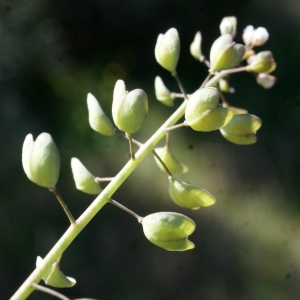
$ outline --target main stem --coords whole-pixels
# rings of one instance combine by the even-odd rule
[[[11,300],[22,300],[27,298],[34,290],[32,284],[38,284],[42,277],[46,269],[54,263],[58,257],[60,257],[63,253],[82,230],[87,225],[103,206],[107,203],[114,193],[135,169],[143,160],[148,154],[152,152],[156,144],[163,138],[166,133],[164,129],[175,124],[184,114],[187,101],[184,101],[182,104],[169,118],[152,136],[146,143],[142,145],[135,155],[135,160],[130,160],[98,196],[92,203],[76,221],[76,223],[71,225],[50,251],[46,256],[43,261],[31,274],[25,281],[11,298]]]

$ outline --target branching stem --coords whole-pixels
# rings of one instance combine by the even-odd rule
[[[110,199],[109,202],[110,203],[121,209],[126,212],[135,217],[138,221],[140,224],[140,220],[141,221],[143,217],[141,217],[134,212],[123,205],[112,199]]]

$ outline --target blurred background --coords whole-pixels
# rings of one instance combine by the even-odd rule
[[[44,257],[68,227],[69,222],[54,196],[49,191],[30,182],[24,174],[21,163],[21,150],[25,136],[31,132],[35,138],[40,132],[50,132],[60,151],[62,164],[60,177],[57,188],[75,217],[79,216],[95,198],[75,190],[70,165],[70,157],[78,157],[94,175],[105,177],[115,176],[129,158],[128,143],[119,137],[103,137],[89,128],[86,101],[87,92],[93,93],[111,118],[112,90],[117,79],[125,80],[128,90],[142,88],[149,96],[149,115],[142,129],[134,138],[145,142],[174,110],[159,104],[154,95],[154,77],[160,75],[170,90],[180,91],[171,75],[157,64],[154,57],[154,48],[158,34],[176,26],[181,40],[181,54],[178,66],[178,73],[187,91],[191,93],[197,89],[207,74],[207,69],[190,55],[189,47],[198,29],[203,33],[203,53],[209,58],[210,46],[219,35],[219,24],[224,16],[237,16],[238,22],[236,42],[242,43],[242,31],[248,25],[267,27],[270,35],[269,41],[256,51],[271,50],[278,66],[273,74],[279,79],[273,89],[265,90],[248,74],[231,75],[230,82],[237,92],[226,96],[231,105],[245,108],[262,119],[263,125],[257,134],[258,142],[250,146],[237,146],[226,141],[219,132],[201,133],[185,128],[172,133],[171,146],[175,155],[190,168],[189,172],[177,178],[209,190],[218,200],[214,206],[194,211],[177,207],[170,199],[167,192],[167,176],[158,169],[152,157],[146,159],[115,194],[113,198],[142,216],[159,211],[176,211],[191,217],[198,226],[189,239],[197,245],[194,250],[181,253],[171,253],[155,246],[144,237],[141,226],[134,218],[113,206],[107,204],[66,251],[61,262],[63,273],[77,279],[76,287],[60,290],[70,298],[86,297],[107,300],[132,299],[159,299],[251,300],[262,299],[283,300],[300,298],[300,155],[300,92],[299,88],[300,42],[300,3],[296,0],[236,0],[232,1],[210,0],[142,0],[60,0],[1,0],[0,5],[0,153],[2,158],[0,164],[0,299],[8,299],[33,270],[37,255]],[[28,299],[54,299],[47,295],[35,291]]]

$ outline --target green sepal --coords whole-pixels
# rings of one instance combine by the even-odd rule
[[[58,288],[66,288],[74,286],[76,284],[76,280],[74,278],[65,276],[59,268],[53,265],[47,269],[42,278],[47,285]],[[36,265],[37,267],[41,264],[43,260],[42,258],[38,256],[36,261]]]
[[[222,107],[219,103],[219,95],[217,89],[213,87],[208,87],[197,90],[194,94],[193,93],[190,97],[186,107],[185,114],[185,123],[193,129],[197,131],[202,131],[206,132],[216,130],[226,125],[230,121],[234,114],[233,110],[229,108]]]
[[[174,100],[171,95],[171,93],[165,85],[162,80],[161,77],[157,76],[156,75],[155,82],[155,94],[158,101],[167,106],[172,107],[174,106]]]
[[[151,214],[145,217],[140,221],[143,227],[144,233],[148,240],[154,244],[169,251],[183,251],[192,249],[195,247],[193,243],[188,240],[188,236],[194,232],[196,226],[193,220],[183,215],[178,213],[168,212],[160,212],[158,213]]]
[[[266,73],[266,74],[270,73],[276,69],[276,62],[275,62],[271,51],[262,51],[255,55],[249,57],[248,61],[249,65],[246,67],[248,72],[262,73]]]
[[[71,160],[71,165],[73,176],[75,183],[77,189],[85,193],[94,195],[99,194],[102,190],[100,186],[100,185],[95,182],[95,178],[87,169],[81,162],[78,158],[73,157]]]
[[[28,134],[25,139],[23,144],[22,155],[22,162],[25,173],[30,180],[36,184],[43,187],[48,188],[53,188],[56,184],[59,176],[60,168],[60,159],[59,152],[50,134],[46,133],[41,133],[34,142],[32,134]]]
[[[223,34],[214,42],[211,48],[210,55],[210,63],[211,65],[210,72],[213,73],[216,71],[219,71],[236,67],[241,61],[243,57],[245,52],[245,48],[243,45],[234,43],[230,34]]]
[[[163,146],[165,147],[155,148],[155,150],[158,155],[167,167],[171,173],[184,173],[188,172],[188,167],[182,163],[175,157],[167,146]],[[156,162],[161,171],[166,172],[165,168],[163,166],[158,159],[154,156]]]
[[[255,143],[257,140],[256,135],[256,131],[260,128],[262,123],[260,118],[250,114],[239,114],[234,116],[230,122],[224,127],[220,131],[224,138],[233,143],[241,145],[249,145]]]
[[[112,113],[114,121],[116,125],[120,130],[130,134],[137,132],[141,127],[147,116],[148,112],[148,99],[146,93],[140,89],[136,89],[126,94],[125,84],[122,80],[118,80],[115,87],[114,92],[112,108]]]
[[[171,198],[177,205],[195,210],[201,207],[205,207],[213,205],[217,201],[210,193],[205,190],[175,179],[169,176],[169,194]]]
[[[87,102],[89,117],[89,123],[92,129],[103,135],[108,136],[110,136],[114,135],[114,128],[111,122],[107,116],[102,109],[99,103],[95,97],[90,93],[88,93],[87,98]]]

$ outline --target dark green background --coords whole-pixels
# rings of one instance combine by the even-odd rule
[[[31,133],[36,137],[41,132],[51,133],[61,153],[61,174],[57,187],[73,214],[78,217],[94,198],[75,190],[70,167],[70,157],[77,157],[97,176],[114,176],[130,157],[127,142],[118,137],[105,138],[90,129],[87,119],[86,94],[91,91],[98,99],[109,116],[114,84],[117,79],[125,79],[128,90],[143,88],[149,96],[149,116],[142,129],[135,137],[144,142],[173,111],[157,102],[154,95],[154,77],[160,75],[171,90],[178,92],[178,88],[170,75],[155,62],[154,49],[157,35],[175,26],[181,38],[181,55],[177,70],[189,94],[197,89],[206,75],[206,68],[192,58],[189,52],[189,46],[198,30],[202,32],[204,54],[208,57],[210,46],[219,35],[219,25],[222,17],[233,15],[238,18],[237,42],[242,42],[241,36],[244,28],[249,24],[266,27],[271,35],[267,44],[257,50],[271,50],[278,66],[274,73],[278,80],[273,89],[265,90],[248,74],[233,75],[230,79],[237,92],[226,97],[232,105],[245,108],[262,119],[264,125],[258,132],[258,144],[244,147],[230,144],[217,132],[199,134],[186,127],[172,134],[171,145],[176,156],[190,167],[190,172],[178,178],[209,190],[218,200],[214,206],[194,211],[180,208],[172,203],[167,193],[167,178],[155,165],[153,158],[149,157],[114,195],[115,199],[143,216],[158,211],[177,211],[189,216],[197,223],[197,229],[190,238],[197,246],[194,250],[181,253],[168,252],[149,243],[143,235],[142,228],[132,217],[110,205],[105,206],[65,253],[61,262],[64,273],[77,279],[77,284],[74,288],[62,291],[70,298],[88,297],[106,300],[131,299],[153,299],[256,300],[265,299],[280,300],[300,298],[300,207],[299,203],[300,181],[299,131],[300,125],[299,73],[300,49],[300,5],[298,0],[199,1],[135,0],[89,0],[33,1],[1,0],[0,5],[0,155],[0,299],[8,299],[34,268],[36,256],[44,256],[68,227],[68,221],[56,200],[48,191],[31,183],[24,174],[21,163],[21,149],[26,134]],[[36,291],[29,299],[53,299]]]

